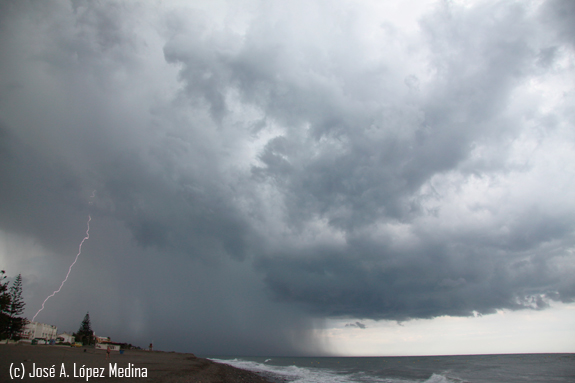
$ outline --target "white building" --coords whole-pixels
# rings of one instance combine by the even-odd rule
[[[110,342],[110,337],[105,337],[95,336],[96,343],[103,343]]]
[[[47,340],[56,339],[57,333],[57,327],[52,325],[36,322],[28,322],[24,327],[22,333],[22,337],[30,339],[38,338],[42,338]]]
[[[120,351],[121,347],[120,344],[118,344],[110,342],[104,342],[102,343],[96,343],[95,347],[96,349],[100,349],[107,350],[107,349],[109,346],[112,351]]]
[[[75,337],[71,334],[65,333],[61,333],[63,334],[58,334],[56,338],[56,341],[60,343],[74,343],[75,341]]]

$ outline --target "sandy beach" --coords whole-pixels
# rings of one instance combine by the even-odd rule
[[[265,383],[271,381],[257,374],[196,357],[192,354],[156,351],[127,350],[122,354],[116,351],[111,353],[111,358],[107,360],[105,350],[96,350],[92,347],[73,348],[68,346],[26,345],[0,345],[0,382],[6,382],[15,380],[29,382],[86,382],[113,381],[122,382],[205,383],[244,382]]]

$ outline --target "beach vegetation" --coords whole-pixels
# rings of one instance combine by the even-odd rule
[[[7,331],[8,337],[13,340],[19,340],[22,331],[27,322],[25,318],[21,317],[24,311],[25,303],[22,296],[22,277],[20,273],[12,283],[9,293],[10,302],[7,309],[7,313],[9,317]]]
[[[82,322],[78,331],[74,334],[76,342],[80,342],[85,345],[90,345],[95,343],[95,339],[94,332],[91,327],[89,312],[87,312]]]
[[[10,287],[6,280],[5,271],[1,269],[0,274],[0,339],[4,339],[19,340],[23,328],[27,322],[27,320],[21,316],[24,310],[25,304],[22,295],[22,278],[20,273],[15,279]]]
[[[5,339],[6,335],[6,330],[8,326],[9,321],[9,317],[7,313],[8,307],[10,303],[10,299],[8,291],[8,282],[5,282],[6,277],[5,275],[5,271],[1,269],[0,274],[0,339]]]

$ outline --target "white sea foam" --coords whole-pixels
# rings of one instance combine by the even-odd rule
[[[229,360],[211,359],[216,362],[226,364],[239,368],[255,372],[266,374],[277,375],[281,376],[291,382],[304,383],[321,383],[325,382],[334,383],[340,383],[349,382],[349,377],[338,375],[333,371],[325,369],[321,369],[307,368],[295,366],[278,366],[237,359]]]
[[[350,374],[344,374],[325,368],[301,367],[292,365],[288,366],[278,366],[271,364],[265,364],[271,360],[269,359],[262,363],[239,359],[233,359],[229,360],[223,359],[210,359],[216,362],[226,364],[249,371],[256,372],[273,376],[280,376],[290,382],[299,383],[338,383],[361,382],[401,383],[455,383],[442,375],[434,374],[427,380],[423,382],[421,381],[377,377],[362,372]]]
[[[451,383],[454,381],[450,380],[444,376],[439,374],[433,374],[429,379],[424,382],[425,383]]]
[[[519,380],[537,383],[547,383],[551,381],[559,383],[573,382],[573,356],[569,354],[526,354],[522,355],[495,355],[424,357],[368,357],[362,358],[348,357],[301,358],[263,357],[228,359],[215,359],[213,360],[247,370],[258,372],[263,375],[280,381],[300,383],[339,383],[343,382],[354,383],[455,383],[488,382],[511,383]]]
[[[469,383],[469,381],[453,376],[454,375],[450,371],[446,371],[441,374],[432,374],[432,376],[427,380],[423,383]],[[443,374],[449,375],[449,378],[444,375]]]

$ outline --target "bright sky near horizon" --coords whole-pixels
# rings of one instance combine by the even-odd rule
[[[475,317],[441,317],[433,319],[420,319],[403,323],[380,321],[367,321],[359,322],[364,328],[353,326],[353,322],[337,320],[321,334],[329,339],[330,348],[339,355],[354,356],[411,356],[434,355],[508,354],[519,353],[572,353],[575,340],[575,332],[572,327],[575,322],[575,304],[554,304],[551,308],[541,311],[509,311],[501,310],[494,314]]]
[[[61,331],[75,331],[88,310],[96,333],[143,346],[154,340],[156,348],[215,355],[423,355],[534,352],[575,352],[575,79],[575,2],[565,0],[255,1],[0,1],[0,264],[10,277],[23,274],[27,318],[32,318],[46,297],[58,288],[77,252],[91,214],[90,235],[62,290],[48,301],[36,320],[57,325]]]

